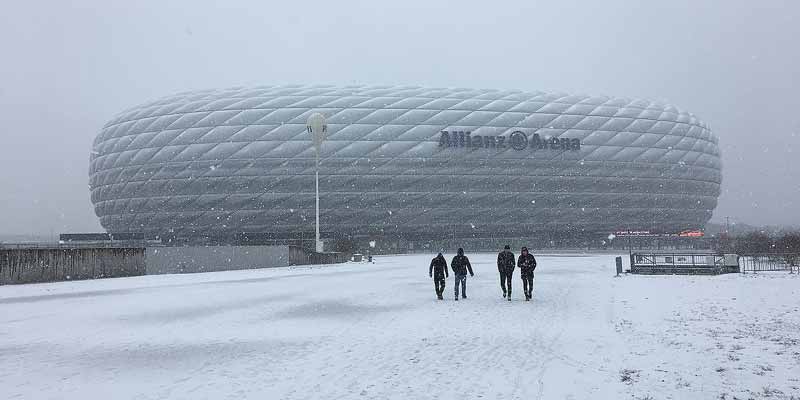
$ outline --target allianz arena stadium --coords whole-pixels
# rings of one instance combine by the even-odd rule
[[[90,166],[91,198],[103,228],[112,233],[234,236],[249,232],[288,238],[313,235],[315,207],[315,151],[305,123],[310,114],[320,112],[327,118],[328,134],[320,154],[320,219],[323,238],[391,236],[404,238],[469,237],[523,237],[551,231],[566,235],[605,234],[625,229],[670,232],[702,228],[710,218],[720,193],[721,167],[717,137],[692,114],[670,105],[631,99],[536,92],[385,86],[268,86],[187,92],[130,108],[106,124],[94,142]]]

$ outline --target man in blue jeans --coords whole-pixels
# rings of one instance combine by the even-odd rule
[[[463,248],[459,248],[456,256],[452,259],[451,266],[455,279],[455,300],[458,301],[459,297],[459,282],[461,285],[461,290],[462,298],[466,299],[466,276],[468,271],[471,276],[474,276],[469,260],[464,254]]]

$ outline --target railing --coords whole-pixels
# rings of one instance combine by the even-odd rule
[[[800,253],[770,253],[768,254],[754,254],[742,255],[740,258],[741,269],[742,273],[775,272],[782,271],[791,273],[800,272]]]
[[[679,253],[650,253],[646,254],[640,253],[634,253],[634,264],[637,266],[659,266],[663,265],[668,266],[719,266],[724,265],[724,255],[720,254],[707,254]]]
[[[648,252],[646,253],[631,253],[630,258],[631,272],[637,274],[717,274],[735,272],[739,272],[739,267],[735,255],[711,253],[700,254],[696,253]]]

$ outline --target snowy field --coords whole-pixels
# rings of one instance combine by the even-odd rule
[[[477,276],[468,279],[468,300],[453,302],[453,281],[447,281],[445,302],[435,300],[433,284],[427,274],[431,255],[376,257],[376,263],[159,276],[0,287],[0,399],[620,399],[800,399],[800,277],[783,273],[705,277],[613,277],[614,256],[539,256],[534,301],[525,303],[517,270],[514,279],[514,302],[503,301],[493,254],[470,255]]]

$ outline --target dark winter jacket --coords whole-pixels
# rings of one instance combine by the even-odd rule
[[[521,254],[518,259],[517,265],[520,269],[522,274],[529,275],[527,274],[533,275],[535,269],[537,264],[535,258],[532,254],[528,253],[529,254]]]
[[[504,250],[498,254],[497,261],[498,272],[504,272],[513,271],[515,264],[515,257],[512,251]]]
[[[460,276],[465,276],[468,271],[471,276],[475,276],[474,275],[469,259],[463,253],[463,249],[459,248],[458,250],[458,254],[452,259],[451,266],[455,275]]]
[[[437,279],[444,279],[445,277],[449,277],[446,260],[440,252],[436,257],[432,259],[429,269],[429,275]]]

